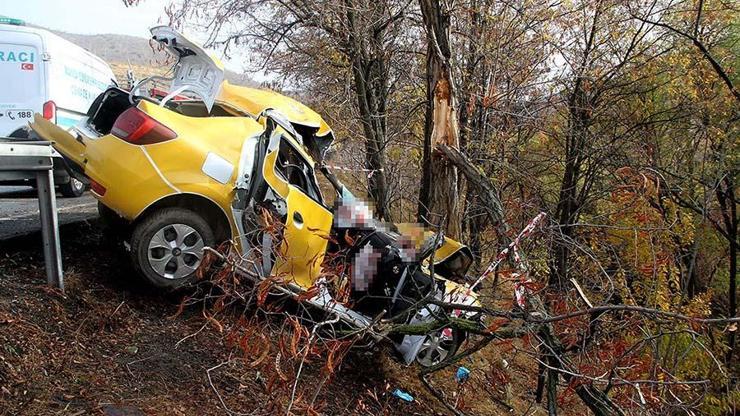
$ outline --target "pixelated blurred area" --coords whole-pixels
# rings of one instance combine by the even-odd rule
[[[362,199],[356,198],[350,194],[346,194],[338,202],[335,211],[335,215],[334,219],[336,227],[345,229],[352,228],[363,228],[371,226],[374,222],[373,216],[374,208],[374,204],[368,202]]]
[[[378,263],[381,257],[381,252],[368,243],[354,256],[352,274],[352,280],[353,290],[363,292],[368,291],[374,280],[378,272]]]

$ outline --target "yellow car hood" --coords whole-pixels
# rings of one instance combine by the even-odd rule
[[[473,256],[471,251],[467,246],[460,242],[451,238],[445,236],[441,246],[435,251],[434,258],[435,265],[439,265],[449,259],[455,254],[459,252],[472,261]],[[434,236],[434,232],[423,227],[415,223],[398,223],[396,226],[400,234],[404,235],[411,239],[414,243],[416,248],[419,249],[425,239]],[[467,264],[463,273],[466,271],[470,264]]]
[[[334,134],[329,126],[318,113],[307,106],[289,97],[267,89],[255,88],[233,85],[224,80],[216,101],[251,115],[256,118],[268,110],[279,113],[279,117],[292,125],[300,136],[299,141],[314,159],[320,160],[324,158],[334,139]]]

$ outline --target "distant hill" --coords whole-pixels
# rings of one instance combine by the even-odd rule
[[[133,36],[113,34],[83,35],[57,31],[51,31],[56,34],[88,50],[109,63],[113,68],[119,82],[126,82],[126,71],[130,62],[137,78],[142,78],[150,75],[163,73],[172,63],[171,58],[168,62],[168,55],[163,51],[156,51],[156,47],[150,44],[149,39]],[[225,76],[233,84],[252,86],[258,85],[245,74],[240,74],[227,70]]]

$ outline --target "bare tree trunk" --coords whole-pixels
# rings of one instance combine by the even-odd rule
[[[378,88],[383,86],[371,86],[367,84],[368,79],[382,85],[377,79],[378,75],[373,67],[376,63],[363,62],[362,58],[356,57],[352,65],[358,107],[365,137],[366,162],[364,167],[372,172],[368,179],[368,187],[371,198],[375,204],[377,216],[391,222],[390,211],[388,205],[389,199],[385,171],[385,160],[384,149],[386,137],[386,127],[378,108],[381,101],[385,99],[376,96]]]
[[[348,31],[348,45],[346,52],[351,61],[353,80],[360,118],[365,136],[365,168],[372,172],[368,177],[368,189],[375,206],[376,213],[379,217],[388,221],[392,221],[389,205],[389,196],[385,171],[385,154],[384,149],[387,139],[386,110],[388,82],[385,64],[381,53],[377,53],[383,46],[383,36],[386,26],[374,28],[372,37],[363,35],[357,27],[355,8],[351,0],[345,0],[347,8],[346,16]]]
[[[458,177],[456,167],[434,150],[436,146],[443,144],[453,148],[459,148],[459,133],[454,86],[450,61],[451,54],[450,45],[450,11],[447,5],[440,5],[440,0],[419,0],[427,34],[427,97],[423,153],[423,175],[420,189],[417,216],[420,222],[428,221],[436,224],[445,217],[444,231],[451,237],[458,237],[460,233],[460,210],[458,200]]]
[[[504,216],[503,207],[493,185],[467,157],[458,150],[443,144],[437,146],[437,150],[462,172],[467,179],[468,183],[478,191],[478,196],[482,201],[487,214],[492,224],[503,228],[507,227],[504,221]]]
[[[486,34],[489,27],[489,19],[483,17],[491,4],[490,0],[472,0],[470,4],[470,14],[466,37],[467,49],[463,60],[465,64],[462,74],[459,96],[460,151],[474,161],[488,156],[485,151],[488,135],[488,122],[490,111],[484,102],[489,86],[491,64],[487,62],[484,50]],[[502,218],[490,217],[490,209],[499,209],[501,205],[489,205],[486,197],[480,198],[477,192],[487,192],[475,183],[471,183],[474,179],[468,179],[469,172],[465,172],[466,167],[456,163],[459,171],[460,188],[464,195],[461,199],[462,227],[469,246],[474,256],[476,267],[480,266],[482,260],[483,242],[482,234],[487,225],[499,226]],[[478,167],[466,160],[475,170],[474,174],[480,176],[485,167]],[[489,216],[479,215],[481,207]]]
[[[566,134],[565,157],[565,166],[556,211],[556,218],[559,228],[559,241],[554,245],[550,257],[550,268],[549,285],[560,288],[567,280],[570,254],[570,247],[574,232],[574,224],[578,219],[580,208],[580,200],[584,199],[585,195],[579,194],[578,188],[582,181],[582,163],[588,156],[588,132],[592,108],[589,97],[587,81],[583,73],[589,64],[591,53],[594,47],[594,41],[601,9],[597,7],[592,20],[589,33],[584,46],[581,67],[575,77],[573,86],[568,98],[568,130]],[[584,190],[589,188],[583,185]]]
[[[556,209],[556,217],[559,227],[558,242],[554,245],[551,257],[551,269],[549,285],[558,287],[568,280],[570,246],[573,236],[574,228],[573,224],[577,221],[580,208],[578,188],[582,173],[581,167],[586,149],[589,119],[588,114],[588,100],[582,84],[584,80],[578,79],[568,102],[569,108],[568,131],[566,138],[565,159],[565,168],[561,183],[559,197]]]
[[[737,317],[737,253],[738,249],[737,238],[737,221],[730,242],[730,260],[729,271],[730,275],[729,290],[729,317]],[[738,331],[730,331],[728,337],[728,343],[729,347],[728,356],[728,361],[731,361],[735,352],[736,332]]]
[[[558,371],[554,369],[549,369],[547,373],[547,387],[548,409],[548,415],[553,416],[557,416],[557,391],[558,375]],[[557,366],[558,362],[554,357],[549,357],[549,365],[553,367]]]

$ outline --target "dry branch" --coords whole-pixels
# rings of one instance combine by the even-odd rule
[[[462,172],[470,183],[480,190],[480,196],[483,200],[486,212],[492,223],[505,227],[503,207],[501,203],[495,188],[491,182],[478,167],[457,149],[444,144],[438,144],[437,149]]]

